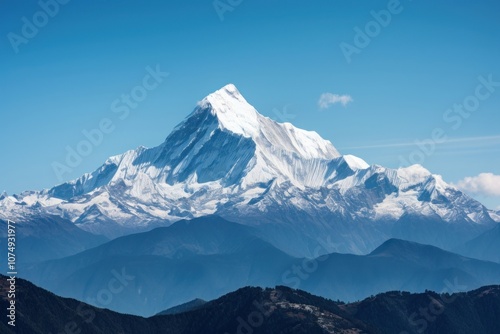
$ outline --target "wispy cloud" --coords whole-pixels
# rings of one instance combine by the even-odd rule
[[[438,145],[462,144],[466,144],[469,149],[471,146],[476,147],[488,145],[497,144],[500,142],[500,135],[495,136],[489,136],[467,137],[451,138],[447,139],[439,144]],[[390,148],[400,148],[413,147],[416,145],[416,141],[410,142],[403,142],[399,141],[397,142],[389,142],[377,144],[356,146],[348,147],[343,147],[342,150],[367,149]]]
[[[500,196],[500,175],[496,175],[492,173],[482,173],[478,175],[471,177],[466,177],[455,184],[454,185],[458,188],[464,191],[472,194],[476,194],[486,196],[494,196],[492,197]]]
[[[352,97],[349,95],[341,95],[330,93],[322,93],[318,101],[318,105],[320,109],[326,109],[330,107],[332,105],[340,103],[344,106],[353,101]]]

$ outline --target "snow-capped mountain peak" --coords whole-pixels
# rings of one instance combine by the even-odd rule
[[[412,224],[420,218],[464,225],[463,231],[493,224],[491,215],[484,206],[444,182],[441,178],[418,165],[397,169],[368,164],[360,158],[350,155],[341,155],[329,141],[322,138],[316,132],[299,129],[288,123],[279,123],[258,113],[245,99],[234,85],[229,84],[202,99],[191,114],[175,128],[161,145],[151,148],[140,147],[110,158],[100,168],[77,179],[40,192],[29,192],[14,196],[0,196],[0,218],[47,214],[64,216],[87,231],[114,236],[141,228],[145,229],[181,219],[215,214],[238,222],[252,224],[264,222],[286,224],[313,236],[327,231],[338,233],[336,242],[345,243],[343,247],[328,250],[363,252],[374,246],[386,237],[391,225],[411,218]],[[352,244],[341,240],[353,233]],[[369,233],[364,229],[374,225],[374,230]],[[284,248],[290,246],[285,237]]]
[[[209,109],[212,115],[217,117],[221,128],[246,137],[253,137],[257,135],[259,131],[259,126],[258,113],[244,98],[233,84],[229,84],[209,95],[197,104],[199,108],[198,112]]]
[[[272,146],[274,150],[281,150],[297,154],[306,159],[314,158],[325,159],[332,159],[340,156],[339,153],[329,141],[323,139],[316,132],[303,130],[295,127],[289,123],[279,123],[258,113],[256,109],[248,103],[238,90],[233,84],[229,84],[209,95],[199,102],[193,114],[188,117],[185,122],[189,122],[191,117],[196,116],[204,112],[208,112],[217,118],[219,129],[228,131],[234,134],[240,135],[247,138],[252,138],[254,142],[262,147],[268,147]]]
[[[343,157],[344,159],[351,169],[356,170],[362,169],[366,169],[370,167],[370,165],[360,158],[352,155],[344,155]]]

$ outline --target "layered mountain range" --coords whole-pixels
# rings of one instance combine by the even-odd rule
[[[181,220],[168,227],[160,227],[151,231],[124,236],[72,256],[41,262],[21,268],[20,276],[59,295],[78,299],[99,307],[105,307],[119,312],[144,316],[150,316],[168,308],[198,298],[210,300],[244,286],[271,287],[277,285],[285,285],[336,300],[357,301],[381,292],[396,290],[422,293],[426,290],[459,292],[478,288],[485,285],[500,283],[500,264],[464,257],[435,247],[397,239],[389,239],[368,255],[331,253],[312,258],[297,258],[285,253],[264,240],[261,229],[227,221],[215,216],[209,216],[188,220]]]
[[[400,238],[451,249],[495,227],[498,215],[419,165],[396,169],[369,164],[352,155],[341,155],[333,145],[315,132],[299,129],[288,123],[279,123],[261,115],[247,102],[234,85],[230,84],[200,100],[194,110],[159,146],[152,148],[141,147],[110,158],[98,169],[75,180],[41,191],[29,191],[16,195],[1,195],[0,200],[0,218],[22,222],[57,216],[71,222],[83,230],[110,238],[169,225],[176,221],[214,214],[235,222],[258,227],[272,245],[294,256],[312,256],[320,238],[328,236],[330,241],[324,247],[324,252],[344,252],[366,254],[391,237]]]
[[[154,326],[148,331],[155,334],[158,324],[168,324],[172,329],[188,333],[190,324],[239,304],[241,294],[267,295],[271,290],[249,289],[237,291],[225,307],[218,301],[204,303],[246,286],[269,287],[283,285],[352,304],[333,307],[331,317],[319,309],[325,302],[302,292],[298,294],[283,287],[290,298],[272,307],[285,309],[266,332],[281,328],[304,328],[303,332],[345,329],[347,334],[353,328],[371,329],[393,327],[373,313],[371,300],[355,303],[374,294],[394,290],[452,292],[467,291],[500,282],[500,216],[419,165],[396,169],[368,164],[358,157],[340,154],[334,146],[315,132],[298,129],[288,123],[279,123],[261,115],[243,97],[233,85],[228,85],[199,101],[192,113],[176,127],[161,145],[151,148],[140,147],[109,159],[95,171],[49,189],[0,196],[0,235],[5,238],[7,220],[16,220],[16,247],[18,276],[61,296],[74,298],[91,305],[133,315],[150,316],[163,312],[167,318],[138,319],[100,310],[95,313],[135,325]],[[408,298],[398,293],[390,307],[408,307]],[[29,317],[42,317],[43,312],[36,309],[26,316],[28,326],[37,326]],[[227,329],[235,324],[217,320],[210,328]],[[397,329],[412,332],[403,319]],[[67,302],[45,296],[62,306]],[[424,300],[438,298],[426,292]],[[6,257],[7,248],[1,248],[0,255]],[[309,303],[293,303],[296,297]],[[353,317],[359,309],[364,318]],[[489,312],[480,312],[490,321]],[[117,322],[118,329],[129,326]],[[298,307],[300,318],[292,311]]]

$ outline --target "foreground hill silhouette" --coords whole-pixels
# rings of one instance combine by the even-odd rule
[[[432,292],[413,294],[402,292],[388,292],[356,303],[346,304],[325,299],[302,291],[280,286],[273,289],[246,287],[209,302],[190,311],[173,315],[159,315],[148,318],[126,315],[103,309],[99,309],[73,299],[61,298],[22,279],[17,280],[17,317],[15,330],[1,321],[0,333],[41,334],[62,333],[66,332],[91,334],[96,333],[141,333],[145,334],[168,333],[176,334],[213,333],[407,333],[470,333],[497,334],[500,330],[500,286],[487,286],[467,293],[439,294]],[[1,292],[0,307],[4,309],[8,306],[5,294],[7,286],[6,277],[1,275]]]

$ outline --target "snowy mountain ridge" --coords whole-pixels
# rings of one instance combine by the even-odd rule
[[[12,219],[35,215],[58,215],[69,219],[85,230],[111,237],[170,223],[182,219],[214,214],[245,224],[269,224],[265,227],[286,225],[299,234],[305,234],[313,240],[323,233],[334,235],[339,243],[330,245],[329,251],[351,251],[359,253],[369,251],[378,242],[392,236],[399,223],[412,216],[412,221],[427,220],[437,221],[447,229],[456,224],[462,234],[477,234],[493,225],[492,212],[421,166],[417,165],[398,169],[390,169],[375,165],[371,166],[358,157],[340,154],[330,142],[321,138],[316,132],[301,130],[288,123],[278,123],[260,114],[247,102],[234,85],[229,84],[200,101],[194,110],[159,146],[152,148],[141,147],[110,158],[94,172],[46,190],[0,197],[0,217]]]

